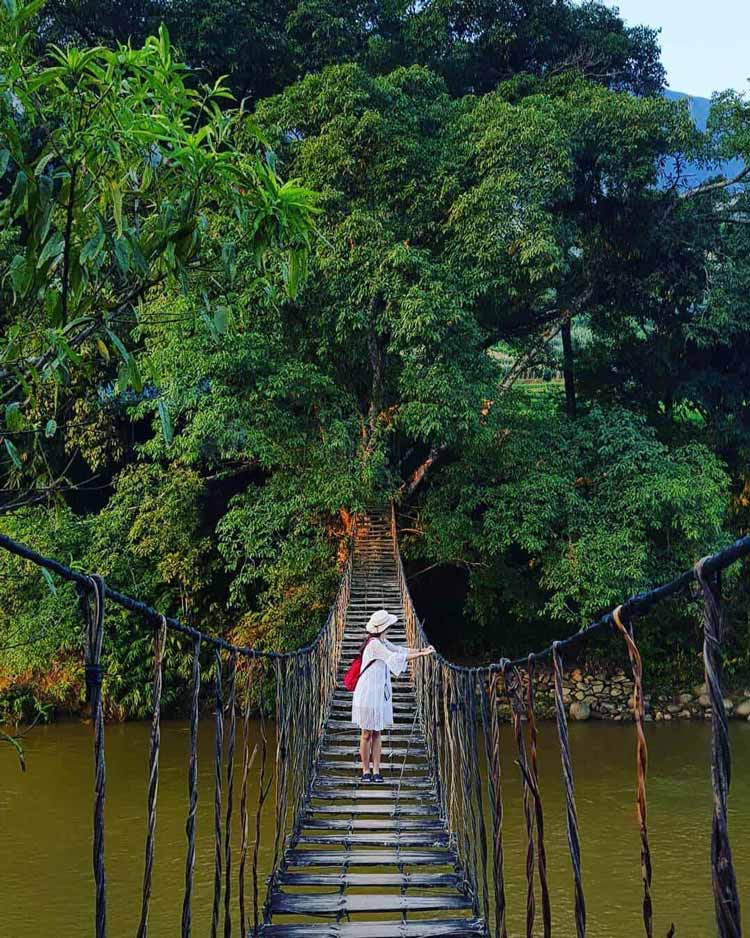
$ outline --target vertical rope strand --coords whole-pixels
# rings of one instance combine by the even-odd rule
[[[253,668],[252,663],[247,669],[247,676],[243,709],[243,766],[241,786],[240,813],[241,840],[238,873],[238,894],[240,935],[244,937],[247,933],[246,929],[245,874],[248,845],[249,824],[248,819],[247,792],[249,775],[258,750],[258,743],[250,753],[250,718],[252,702],[252,686]]]
[[[648,768],[648,751],[644,728],[644,706],[642,684],[642,659],[630,629],[622,623],[620,605],[612,613],[615,625],[625,641],[634,681],[634,704],[633,711],[636,729],[637,791],[637,807],[641,844],[641,870],[643,889],[642,915],[647,938],[653,938],[653,911],[651,895],[652,871],[652,864],[648,833],[646,784]]]
[[[95,881],[95,938],[105,938],[107,931],[107,892],[104,841],[104,813],[106,786],[106,770],[102,690],[103,672],[101,661],[104,633],[105,588],[103,579],[95,574],[88,578],[91,584],[94,601],[93,610],[87,596],[83,597],[87,623],[85,658],[85,675],[94,728],[94,800],[92,861]]]
[[[564,690],[563,663],[558,642],[552,644],[552,652],[554,672],[554,688],[555,710],[561,756],[563,779],[565,788],[566,808],[566,827],[569,850],[574,878],[574,901],[576,932],[577,938],[585,938],[586,928],[586,910],[582,879],[580,841],[573,772],[566,713],[563,694]]]
[[[182,915],[182,938],[190,938],[192,921],[192,895],[195,859],[196,820],[198,796],[197,775],[198,771],[197,748],[199,709],[199,700],[201,681],[200,658],[201,640],[198,636],[194,641],[191,682],[191,698],[189,728],[190,751],[188,773],[188,811],[186,823],[187,852],[185,870],[185,885]]]
[[[150,735],[149,775],[147,805],[147,830],[145,850],[145,861],[142,894],[141,916],[137,934],[138,938],[147,938],[149,909],[152,889],[152,880],[159,773],[160,743],[160,719],[163,673],[163,661],[166,639],[167,621],[162,615],[160,624],[154,633],[154,659],[152,693],[152,717]]]
[[[478,809],[480,854],[482,869],[481,883],[482,887],[482,912],[485,923],[489,923],[489,894],[488,871],[488,835],[485,820],[482,779],[480,769],[480,756],[477,735],[476,719],[472,713],[471,730],[471,754],[474,767],[473,776],[475,787],[475,793]],[[486,703],[482,677],[477,672],[473,672],[471,678],[471,688],[470,695],[473,702],[479,694],[483,732],[486,725]],[[489,775],[489,764],[487,770]]]
[[[231,884],[232,864],[231,841],[234,788],[234,761],[236,737],[236,699],[237,655],[232,653],[229,660],[228,681],[229,690],[227,707],[229,712],[229,737],[227,750],[226,771],[226,810],[224,840],[225,866],[224,909],[224,938],[231,938],[232,930],[231,907]]]
[[[224,718],[224,705],[222,683],[222,662],[220,652],[216,648],[215,653],[215,776],[214,803],[214,887],[211,926],[211,938],[217,938],[219,919],[222,884],[222,774],[223,752]]]
[[[544,838],[544,816],[539,783],[537,748],[538,740],[534,695],[535,655],[529,654],[527,664],[527,711],[530,733],[530,769],[534,792],[537,840],[538,872],[541,896],[543,931],[545,938],[551,938],[551,907],[549,889],[547,879],[547,862]]]
[[[261,764],[255,820],[255,839],[253,848],[252,871],[253,915],[253,936],[258,936],[260,916],[258,877],[258,863],[262,829],[261,822],[264,803],[270,791],[273,780],[273,775],[266,783],[266,774],[268,755],[268,750],[265,723],[265,702],[264,698],[265,686],[265,671],[262,670],[259,689],[260,705]]]
[[[717,922],[720,938],[741,938],[741,917],[739,897],[728,830],[728,799],[731,782],[731,758],[728,721],[725,709],[721,682],[723,662],[722,644],[723,634],[719,581],[717,577],[708,577],[703,569],[707,558],[703,558],[695,567],[695,575],[702,589],[704,600],[704,665],[711,706],[712,747],[711,758],[711,775],[713,795],[713,808],[711,853],[712,881]]]
[[[517,762],[522,776],[523,798],[523,810],[527,840],[526,863],[527,898],[526,911],[526,938],[533,938],[534,925],[536,913],[535,883],[535,851],[534,832],[535,818],[532,808],[533,794],[528,770],[521,718],[525,710],[525,703],[522,691],[522,679],[517,669],[507,660],[503,668],[506,695],[511,709],[511,717],[517,749],[518,758]]]
[[[499,679],[498,673],[490,670],[487,692],[481,695],[481,712],[486,751],[488,791],[493,830],[493,888],[495,903],[495,919],[494,932],[495,938],[507,938],[504,875],[502,784],[500,765],[500,742],[497,683]],[[488,700],[491,713],[488,718]]]

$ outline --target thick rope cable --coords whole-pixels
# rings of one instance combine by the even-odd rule
[[[720,938],[741,938],[741,917],[739,897],[728,830],[728,799],[731,782],[731,759],[728,722],[721,683],[723,659],[722,649],[723,629],[720,602],[720,587],[716,575],[712,576],[708,568],[710,558],[705,558],[696,564],[695,575],[702,589],[704,600],[704,647],[703,651],[705,674],[711,705],[712,746],[711,755],[711,776],[713,795],[713,808],[711,854],[712,880],[716,915]]]
[[[657,587],[631,596],[622,605],[622,615],[629,621],[641,616],[666,599],[688,591],[696,580],[696,571],[692,569],[682,573],[674,579]],[[750,556],[750,535],[746,535],[704,560],[705,575],[713,574],[732,565],[740,558]],[[572,652],[585,644],[593,636],[613,627],[612,613],[608,612],[602,617],[567,637],[555,642],[560,652]],[[438,652],[435,656],[436,662],[453,671],[465,671],[471,668],[451,662]],[[486,664],[477,670],[486,675],[495,670],[502,670],[503,660]],[[534,654],[538,663],[552,657],[552,643]],[[527,662],[528,653],[509,662],[514,666],[523,667]],[[430,644],[418,620],[417,621],[420,637],[426,644]],[[400,569],[404,582],[403,593],[408,596],[405,574]],[[392,503],[391,509],[395,526],[395,507]],[[402,562],[399,555],[396,562],[402,569]]]
[[[651,894],[652,874],[652,864],[648,833],[646,784],[648,769],[648,749],[644,729],[644,717],[645,713],[642,684],[642,659],[630,629],[626,627],[621,618],[621,607],[617,607],[613,612],[613,619],[617,629],[625,640],[634,682],[634,703],[633,712],[636,729],[637,792],[636,798],[641,844],[641,871],[643,886],[643,897],[642,910],[644,927],[647,938],[653,938],[653,911]]]
[[[186,826],[187,850],[185,870],[185,884],[182,914],[182,938],[190,938],[192,923],[192,895],[195,863],[196,821],[198,797],[198,761],[197,748],[201,675],[200,663],[201,639],[196,637],[193,648],[191,683],[191,697],[189,727],[188,804]]]
[[[582,878],[580,840],[574,781],[566,712],[564,700],[564,679],[563,662],[559,644],[554,642],[552,650],[554,673],[554,691],[555,709],[566,803],[566,831],[574,879],[574,904],[576,931],[577,938],[585,938],[586,928],[586,909]]]
[[[167,628],[166,620],[162,619],[161,627],[154,631],[154,660],[152,690],[152,718],[150,730],[150,745],[147,808],[147,828],[140,922],[137,933],[137,938],[148,938],[148,921],[152,887],[156,817],[159,776],[161,703],[163,679],[163,665]]]
[[[107,930],[107,892],[106,888],[104,814],[106,786],[106,770],[103,702],[102,697],[103,667],[101,663],[104,632],[105,582],[98,574],[86,578],[89,590],[93,596],[93,609],[87,592],[82,594],[86,618],[85,667],[86,686],[91,709],[94,728],[94,799],[92,860],[95,884],[95,938],[105,938]]]

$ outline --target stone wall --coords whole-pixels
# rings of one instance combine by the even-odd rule
[[[598,719],[616,721],[632,721],[633,695],[634,688],[632,677],[621,669],[605,673],[581,668],[567,672],[564,684],[564,700],[572,720]],[[705,684],[690,689],[678,690],[673,693],[645,693],[644,698],[647,721],[669,721],[681,719],[708,719],[712,714]],[[543,718],[554,718],[554,701],[553,676],[551,671],[538,669],[535,679],[535,701],[538,717]],[[750,689],[741,689],[737,692],[728,693],[723,705],[731,718],[750,720]]]

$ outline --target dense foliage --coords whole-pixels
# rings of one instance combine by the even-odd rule
[[[325,0],[271,4],[165,0],[135,4],[5,0],[0,36],[2,349],[4,531],[210,630],[282,649],[311,637],[327,613],[352,512],[394,496],[401,507],[409,566],[454,574],[466,639],[456,652],[520,651],[580,626],[626,594],[669,576],[747,527],[750,504],[748,231],[743,178],[728,188],[718,160],[750,156],[747,98],[730,91],[716,100],[708,132],[697,132],[683,106],[660,97],[663,76],[654,35],[599,4],[556,0],[332,4]],[[6,599],[0,611],[0,697],[17,712],[33,701],[74,709],[80,700],[80,618],[73,594],[33,570],[0,556]],[[128,617],[112,613],[108,650],[109,699],[120,716],[143,713],[146,637]],[[664,674],[691,672],[694,610],[675,606],[645,628],[644,643]],[[730,579],[733,666],[749,666],[746,587]],[[437,579],[423,603],[437,629],[449,630],[447,597]],[[691,191],[686,160],[717,168],[717,184]],[[180,675],[168,692],[180,707]]]

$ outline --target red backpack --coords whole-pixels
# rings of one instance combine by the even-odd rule
[[[364,652],[367,646],[374,637],[370,637],[364,643],[359,653],[354,659],[343,677],[343,683],[345,688],[350,692],[354,692],[361,676],[377,659],[371,661],[362,670],[362,661]]]

